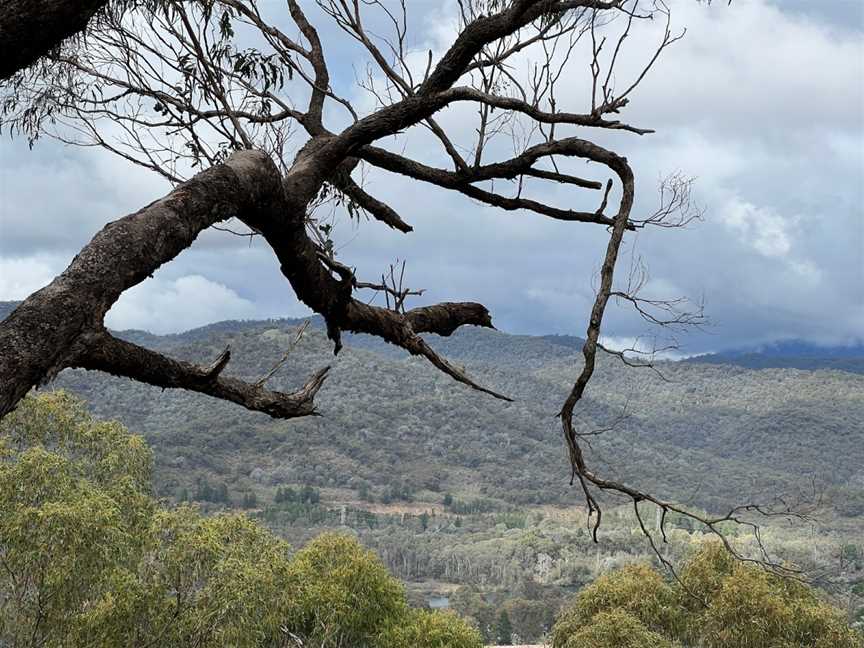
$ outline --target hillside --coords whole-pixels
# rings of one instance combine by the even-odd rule
[[[294,421],[276,421],[203,396],[148,387],[127,380],[81,371],[65,371],[55,384],[84,396],[99,415],[118,418],[147,437],[156,450],[161,492],[168,494],[201,478],[224,481],[237,488],[268,492],[281,484],[301,484],[381,494],[387,491],[433,501],[446,491],[471,499],[485,498],[505,504],[567,504],[579,499],[567,483],[569,476],[555,414],[579,364],[576,347],[551,337],[512,336],[482,329],[465,330],[432,343],[487,384],[516,398],[513,404],[501,403],[455,384],[422,362],[367,336],[351,336],[339,357],[334,359],[322,331],[312,328],[271,385],[288,390],[325,363],[335,367],[318,400],[321,417]],[[748,499],[764,500],[768,494],[796,492],[814,480],[832,491],[859,488],[864,460],[860,423],[864,418],[864,377],[836,371],[760,370],[692,363],[661,364],[666,382],[650,371],[625,368],[611,358],[602,359],[578,423],[583,430],[605,427],[627,414],[615,429],[594,440],[591,461],[611,473],[668,496],[716,511]],[[227,371],[246,378],[260,378],[279,357],[291,338],[297,321],[221,323],[179,335],[160,336],[128,331],[126,337],[181,358],[206,362],[230,343],[233,360]],[[856,491],[840,503],[852,514],[860,501]]]
[[[864,374],[864,343],[860,342],[845,346],[831,346],[819,345],[802,340],[782,340],[767,344],[754,345],[691,356],[681,361],[688,363],[730,365],[753,369],[776,368],[804,369],[810,371],[822,369]],[[500,351],[495,344],[479,349],[459,349],[465,343],[457,336],[441,342],[449,353],[458,353],[467,360],[474,359],[499,363],[519,363],[504,348]],[[237,321],[223,321],[186,332],[180,335],[188,340],[203,339],[217,332],[235,331],[257,326],[257,322]],[[583,340],[575,336],[563,335],[523,336],[510,335],[511,340],[529,337],[539,348],[542,341],[549,344],[545,348],[563,349],[567,352],[580,351]],[[401,357],[402,351],[369,336],[351,336],[346,336],[356,348],[366,348],[394,358]],[[143,344],[151,343],[158,337],[142,331],[126,331],[127,336]],[[4,319],[19,302],[9,301],[0,301],[0,320]],[[318,315],[312,318],[313,326],[321,328],[324,323]],[[290,324],[292,320],[281,320],[285,325]]]
[[[244,507],[297,547],[330,528],[354,534],[380,555],[389,570],[405,582],[414,605],[450,606],[488,629],[506,609],[520,638],[540,641],[561,605],[573,592],[609,569],[645,558],[647,547],[629,508],[607,500],[600,545],[591,542],[578,490],[572,488],[556,413],[580,364],[578,338],[516,336],[474,327],[430,342],[484,383],[515,398],[511,405],[468,390],[395,348],[368,336],[346,336],[346,347],[336,359],[316,321],[270,385],[288,391],[326,363],[334,367],[317,401],[322,416],[283,422],[190,392],[162,390],[98,373],[65,370],[53,385],[82,395],[99,417],[118,418],[146,437],[155,452],[157,493],[170,501],[195,500],[205,511]],[[772,525],[763,531],[770,545],[784,557],[820,575],[842,597],[864,584],[864,559],[850,568],[842,552],[864,556],[860,542],[864,512],[863,376],[848,372],[783,369],[750,370],[735,366],[678,362],[659,365],[664,379],[649,371],[629,369],[605,355],[600,360],[577,423],[585,431],[617,425],[592,441],[588,460],[605,474],[620,476],[663,496],[716,512],[747,501],[769,502],[778,494],[792,497],[815,486],[825,505],[819,512],[819,524]],[[118,335],[180,358],[206,363],[231,344],[232,360],[225,372],[254,380],[267,373],[293,339],[301,320],[222,322],[177,335],[158,336],[131,330]],[[671,519],[667,556],[680,561],[697,531],[684,520]],[[745,532],[738,541],[753,544]]]

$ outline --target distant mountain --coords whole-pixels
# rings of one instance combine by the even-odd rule
[[[328,363],[335,366],[318,400],[322,417],[280,422],[201,395],[159,389],[102,374],[66,370],[55,384],[84,396],[98,415],[117,418],[148,438],[156,453],[160,487],[166,495],[198,478],[227,480],[233,488],[270,489],[281,483],[308,483],[323,487],[381,492],[402,487],[428,498],[442,491],[514,504],[559,503],[574,500],[556,414],[581,364],[581,339],[564,336],[519,336],[469,326],[448,337],[428,336],[432,345],[490,387],[516,398],[514,404],[504,404],[454,383],[422,361],[374,337],[346,335],[346,349],[336,358],[316,317],[313,325],[285,367],[270,381],[275,389],[289,390],[300,384],[314,370]],[[803,474],[834,487],[862,491],[864,458],[861,423],[864,419],[864,377],[852,373],[774,369],[754,372],[737,365],[810,359],[809,368],[855,368],[856,357],[837,351],[816,358],[814,348],[797,342],[764,349],[659,365],[666,382],[650,371],[626,368],[613,358],[602,356],[576,423],[586,432],[619,422],[615,429],[592,440],[591,460],[605,471],[669,496],[715,509],[778,490],[786,492],[800,487]],[[265,374],[282,355],[301,319],[217,323],[179,334],[159,336],[139,331],[120,332],[122,337],[179,358],[208,363],[229,343],[233,354],[227,373],[254,380]],[[3,302],[0,314],[11,311],[12,303]]]
[[[688,363],[733,365],[752,369],[781,368],[812,370],[824,369],[864,374],[864,342],[846,346],[824,346],[801,340],[785,340],[757,346],[749,346],[687,358],[684,362]],[[443,353],[470,362],[515,364],[526,363],[535,367],[551,357],[581,353],[583,338],[568,335],[508,336],[511,343],[507,353],[501,353],[494,336],[473,338],[467,347],[463,337],[457,335],[450,338],[440,338],[438,343]],[[221,333],[259,328],[262,321],[222,321],[177,334],[160,337],[189,341],[199,341]],[[351,347],[368,350],[393,358],[402,357],[402,350],[392,346],[375,337],[347,334],[346,341]],[[126,338],[143,345],[152,344],[159,336],[143,331],[132,330],[123,332]],[[0,322],[21,302],[0,300]],[[305,318],[269,320],[273,325],[298,326]],[[312,327],[324,329],[322,317],[316,315],[311,318]],[[518,345],[519,353],[513,354]]]
[[[16,308],[20,301],[0,301],[0,322],[4,319]]]
[[[864,342],[846,346],[821,346],[802,340],[786,340],[760,346],[736,349],[689,358],[686,362],[736,365],[753,369],[774,368],[793,368],[809,370],[828,369],[864,374]]]
[[[508,405],[458,385],[422,361],[369,336],[346,336],[346,348],[335,359],[325,333],[314,326],[270,383],[274,389],[293,390],[314,370],[328,363],[334,367],[318,399],[321,416],[281,422],[218,400],[178,390],[163,390],[99,373],[65,370],[54,384],[83,396],[99,416],[117,418],[148,439],[155,452],[159,493],[169,496],[202,480],[227,483],[232,492],[255,491],[269,500],[276,486],[310,484],[345,498],[362,491],[377,498],[386,493],[407,494],[417,501],[438,502],[445,491],[466,501],[485,500],[496,506],[573,503],[579,496],[570,486],[564,446],[555,416],[581,364],[578,338],[517,336],[469,326],[448,338],[429,336],[430,343],[482,382],[516,399]],[[864,376],[838,372],[760,371],[695,363],[660,363],[666,382],[649,371],[626,368],[613,358],[602,357],[577,419],[578,429],[588,432],[617,423],[613,430],[592,439],[589,460],[603,473],[631,481],[663,495],[716,511],[745,500],[764,501],[769,493],[798,491],[804,474],[831,489],[841,489],[852,513],[864,494],[858,486],[864,455],[860,423],[864,418]],[[271,320],[254,322],[223,322],[180,334],[161,336],[129,330],[118,335],[181,359],[208,362],[230,343],[233,357],[225,373],[253,380],[265,375],[286,349],[301,320]]]

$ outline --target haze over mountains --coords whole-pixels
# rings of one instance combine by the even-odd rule
[[[748,344],[744,341],[739,347],[687,357],[683,362],[733,365],[750,368],[791,368],[811,370],[828,369],[864,374],[864,340],[855,340],[846,345],[819,344],[802,339],[782,339],[770,343]],[[568,335],[540,335],[536,336],[510,336],[515,337],[528,337],[547,342],[553,345],[577,350],[581,349],[583,339]],[[373,349],[377,352],[398,356],[402,353],[379,340],[363,336],[349,336],[354,346]],[[255,322],[233,321],[223,321],[178,334],[182,336],[194,336],[213,331],[245,326]],[[4,319],[21,302],[13,301],[0,301],[0,320]],[[126,332],[134,336],[141,336],[142,341],[148,339],[150,334],[138,330]],[[311,318],[312,326],[323,327],[321,318],[317,315]],[[297,319],[289,321],[300,322],[304,319]]]
[[[718,364],[729,364],[752,368],[832,369],[856,373],[864,374],[864,343],[857,342],[848,346],[822,346],[803,340],[782,340],[770,344],[746,347],[692,357],[687,361]]]

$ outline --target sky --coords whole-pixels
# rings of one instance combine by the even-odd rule
[[[703,304],[709,325],[676,336],[682,354],[699,353],[793,338],[837,346],[864,340],[864,3],[859,0],[736,0],[731,4],[676,0],[670,3],[674,30],[686,27],[686,37],[666,51],[634,94],[621,119],[656,130],[651,136],[600,133],[597,140],[627,157],[637,176],[636,216],[656,208],[658,179],[675,171],[695,178],[694,198],[704,210],[704,219],[680,230],[652,229],[628,237],[618,276],[626,279],[629,258],[641,256],[651,273],[644,296],[666,299],[685,296]],[[341,261],[357,268],[360,279],[374,279],[395,259],[406,259],[408,284],[427,292],[409,305],[446,301],[478,300],[488,306],[498,329],[520,334],[584,334],[606,238],[602,226],[552,221],[532,213],[500,211],[401,177],[370,171],[366,189],[393,206],[415,229],[405,236],[374,222],[338,222],[334,235]],[[3,132],[0,142],[0,300],[21,299],[52,280],[102,225],[146,205],[171,189],[160,178],[101,151],[40,140],[33,149]],[[211,230],[152,278],[128,291],[109,313],[107,324],[114,329],[140,328],[158,333],[177,332],[219,320],[303,316],[309,312],[297,301],[266,244]],[[456,32],[452,2],[412,1],[410,43],[421,61],[430,49],[439,54]],[[336,87],[362,107],[370,101],[353,83],[359,60],[332,25],[319,22]],[[624,305],[612,305],[605,323],[605,339],[619,346],[657,334]],[[621,67],[622,82],[635,71],[658,36],[659,24],[642,27],[628,39]],[[585,57],[559,82],[559,105],[577,112],[585,111]],[[428,163],[446,164],[437,144],[421,132],[410,131],[399,145]],[[533,188],[554,203],[588,209],[598,198],[558,186]],[[471,140],[471,117],[462,107],[441,113],[440,123],[461,142]],[[328,125],[336,128],[340,117],[333,112]],[[503,144],[490,152],[506,155]]]

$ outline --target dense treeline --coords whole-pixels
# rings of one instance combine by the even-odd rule
[[[545,516],[541,511],[456,515],[446,511],[415,513],[378,513],[325,503],[300,517],[284,513],[282,507],[267,507],[259,514],[282,535],[300,542],[326,529],[351,529],[365,545],[374,548],[390,571],[430,598],[447,595],[449,605],[478,625],[486,641],[495,641],[495,623],[502,610],[508,611],[514,634],[527,641],[538,640],[551,629],[554,616],[568,596],[609,571],[646,560],[646,546],[630,507],[607,510],[606,530],[600,545],[593,544],[584,519],[577,514]],[[763,528],[762,539],[775,551],[819,578],[848,610],[848,622],[864,626],[864,545],[859,534],[840,546],[829,537],[804,533],[800,528],[784,526]],[[667,558],[680,565],[705,536],[672,519],[667,528],[669,543],[663,548]],[[729,529],[740,550],[753,556],[758,550],[756,538],[749,531]],[[434,584],[461,584],[457,589],[438,587]]]

